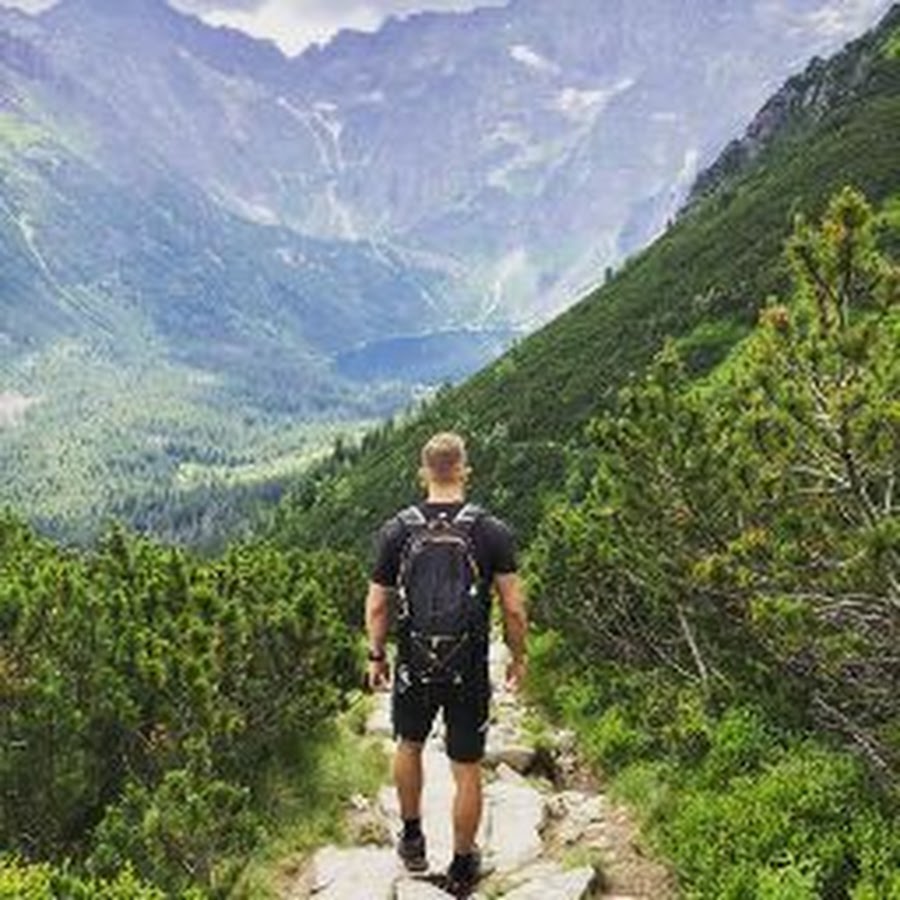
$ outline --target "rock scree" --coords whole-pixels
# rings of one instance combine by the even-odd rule
[[[533,746],[524,723],[527,711],[524,701],[504,688],[504,674],[508,653],[503,643],[495,642],[490,650],[493,691],[491,723],[485,760],[484,812],[478,838],[486,873],[471,900],[594,900],[666,900],[677,897],[675,880],[663,864],[644,856],[628,811],[613,804],[578,759],[572,733],[549,730],[540,750]],[[444,748],[442,724],[438,721],[424,748],[423,828],[427,837],[430,871],[421,877],[406,873],[395,854],[394,841],[401,825],[394,786],[386,784],[375,799],[353,797],[347,814],[366,825],[356,829],[361,845],[321,848],[283,891],[283,900],[437,900],[453,896],[439,887],[439,880],[453,854],[451,812],[454,785]],[[379,693],[367,723],[367,733],[379,737],[392,749],[389,693]]]

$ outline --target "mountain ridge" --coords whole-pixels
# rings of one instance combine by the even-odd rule
[[[685,211],[702,198],[711,194],[730,178],[748,170],[760,153],[785,136],[788,130],[805,121],[812,123],[820,121],[833,107],[865,90],[873,58],[883,51],[884,42],[900,25],[900,5],[895,4],[885,15],[877,26],[849,44],[831,59],[813,58],[802,72],[791,77],[763,106],[753,118],[742,136],[731,141],[694,184],[686,202]]]
[[[870,91],[857,97],[847,92],[821,121],[804,123],[792,141],[773,141],[749,170],[736,174],[732,184],[700,200],[650,247],[634,257],[603,286],[458,387],[441,394],[430,407],[401,425],[375,431],[354,454],[330,461],[300,484],[275,516],[274,531],[293,544],[347,546],[365,554],[369,535],[395,507],[416,496],[415,464],[420,446],[432,431],[456,428],[469,438],[474,473],[473,496],[509,519],[527,544],[546,504],[561,490],[566,471],[578,457],[582,432],[592,417],[612,407],[619,389],[646,367],[668,337],[672,337],[694,376],[711,371],[750,330],[767,297],[786,291],[790,278],[781,250],[797,213],[817,216],[833,194],[851,182],[877,204],[900,200],[900,176],[896,164],[896,148],[900,143],[900,56],[871,55]],[[852,46],[851,54],[888,37],[895,21],[897,6],[865,40]]]
[[[274,47],[153,3],[140,6],[163,25],[140,29],[117,8],[72,0],[40,17],[0,13],[0,30],[18,43],[11,60],[0,59],[0,251],[5,279],[0,294],[1,387],[45,399],[3,436],[4,465],[31,473],[3,496],[18,503],[45,502],[48,482],[28,439],[66,446],[75,433],[69,379],[116,393],[153,366],[172,376],[145,403],[177,408],[177,430],[190,430],[189,418],[217,423],[209,434],[233,433],[231,422],[290,417],[371,419],[430,395],[441,382],[471,372],[612,270],[670,219],[716,137],[786,58],[823,40],[816,30],[782,34],[780,24],[761,21],[751,3],[724,9],[709,0],[695,10],[660,3],[654,35],[633,5],[613,4],[605,18],[586,0],[557,5],[520,3],[472,14],[397,21],[374,36],[345,37],[306,57],[287,59]],[[163,440],[161,452],[107,451],[126,433],[129,448],[144,441],[145,428],[103,422],[88,439],[98,459],[87,474],[65,471],[54,484],[99,479],[98,495],[150,455],[155,486],[169,494],[173,478],[214,456],[190,440]],[[824,0],[791,0],[791,9],[820,9]],[[145,439],[157,448],[157,427]]]

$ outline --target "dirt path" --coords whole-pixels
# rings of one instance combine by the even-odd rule
[[[490,874],[483,880],[472,900],[586,900],[590,898],[664,900],[675,897],[674,881],[663,866],[642,854],[633,823],[626,810],[615,806],[577,760],[571,735],[564,732],[550,733],[550,751],[537,752],[530,744],[524,724],[527,711],[522,701],[502,689],[506,652],[501,643],[492,647],[492,674],[495,687],[491,729],[486,760],[485,807],[479,841]],[[406,877],[399,866],[392,844],[400,826],[394,790],[387,785],[373,801],[357,797],[348,813],[358,843],[348,847],[325,847],[317,853],[306,870],[286,887],[283,900],[445,900],[449,895],[431,883]],[[423,825],[428,841],[428,858],[435,873],[443,871],[452,854],[450,811],[453,787],[440,728],[436,728],[424,749],[425,787],[423,798]],[[390,746],[389,695],[379,695],[367,726],[370,733],[382,737]]]

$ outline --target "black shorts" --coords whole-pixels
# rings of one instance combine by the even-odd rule
[[[478,762],[483,758],[489,721],[490,685],[488,679],[478,679],[476,683],[462,686],[442,685],[403,684],[396,680],[392,696],[392,712],[394,737],[416,743],[424,743],[432,728],[438,710],[442,710],[446,733],[446,751],[450,759],[457,762]]]

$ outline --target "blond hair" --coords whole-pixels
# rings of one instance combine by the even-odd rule
[[[422,448],[420,476],[424,481],[430,480],[439,484],[452,484],[465,479],[469,472],[465,442],[461,436],[453,432],[441,432],[431,437]]]

